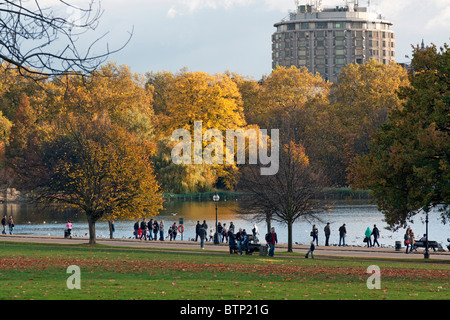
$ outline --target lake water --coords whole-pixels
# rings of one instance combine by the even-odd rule
[[[313,224],[317,224],[319,231],[319,245],[324,244],[323,229],[326,223],[330,221],[331,231],[330,244],[337,244],[339,240],[338,231],[339,227],[345,223],[347,230],[346,244],[359,246],[363,245],[364,233],[367,227],[373,228],[375,223],[379,229],[381,234],[379,241],[384,246],[394,246],[396,241],[402,240],[406,229],[401,229],[396,232],[392,232],[385,229],[387,224],[383,222],[383,215],[378,211],[376,206],[360,200],[336,201],[331,209],[320,215],[324,223],[299,220],[293,225],[293,241],[300,244],[308,244],[311,240],[310,233]],[[16,227],[12,233],[19,234],[63,236],[66,222],[70,219],[74,223],[73,236],[85,236],[88,232],[88,225],[85,215],[74,210],[51,208],[43,210],[27,204],[11,204],[0,206],[1,215],[13,215]],[[215,203],[211,201],[171,201],[165,203],[165,207],[161,214],[153,218],[159,221],[163,220],[167,231],[167,227],[175,222],[178,224],[180,218],[184,218],[184,229],[183,240],[189,240],[195,237],[195,226],[198,221],[206,220],[210,230],[215,227]],[[227,225],[232,221],[237,229],[242,228],[251,233],[254,223],[250,217],[236,213],[239,203],[238,201],[219,201],[218,206],[218,221]],[[429,214],[429,230],[430,240],[434,240],[445,245],[450,237],[450,225],[442,224],[439,213],[436,209]],[[133,229],[134,221],[115,221],[115,238],[129,238],[133,236]],[[418,239],[425,233],[425,217],[417,215],[410,225]],[[287,228],[282,224],[273,222],[280,243],[287,243]],[[96,225],[97,238],[109,237],[108,223],[99,221]],[[258,222],[257,225],[261,240],[266,232],[266,222]],[[180,233],[176,238],[180,241]]]

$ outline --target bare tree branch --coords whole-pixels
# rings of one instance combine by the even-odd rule
[[[62,0],[54,0],[58,5],[51,8],[46,8],[41,5],[42,1],[36,0],[31,1],[17,0],[2,0],[0,4],[0,59],[17,68],[23,76],[42,76],[47,77],[73,73],[84,75],[91,73],[107,60],[110,55],[123,49],[129,42],[133,34],[133,30],[129,33],[129,37],[121,47],[111,50],[107,43],[101,53],[95,53],[108,33],[103,34],[87,45],[82,36],[89,36],[89,32],[94,32],[98,26],[103,13],[99,0],[90,0],[86,7],[79,7]],[[81,41],[84,45],[80,46]]]

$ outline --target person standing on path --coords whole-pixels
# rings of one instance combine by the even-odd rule
[[[380,235],[379,230],[374,223],[374,227],[372,231],[372,235],[374,236],[373,246],[375,246],[375,244],[377,244],[379,248],[380,247],[380,243],[379,245],[377,238],[378,239]]]
[[[197,221],[196,229],[195,233],[196,233],[195,241],[198,241],[199,233],[200,235],[200,230],[201,226],[199,221]]]
[[[154,220],[153,227],[153,233],[154,235],[153,240],[157,241],[158,232],[159,230],[159,226],[157,220]]]
[[[341,246],[341,241],[342,243],[342,245],[345,246],[346,229],[345,224],[344,223],[339,229],[339,235],[340,237],[339,242],[339,246]]]
[[[204,249],[204,242],[206,238],[207,234],[207,230],[205,228],[201,227],[199,230],[200,244],[201,249]]]
[[[314,260],[314,256],[313,253],[315,249],[314,241],[311,241],[310,246],[310,248],[305,256],[305,258],[308,258],[310,253],[311,253],[312,260],[313,258]]]
[[[406,231],[405,235],[404,236],[404,244],[406,248],[406,252],[404,253],[408,254],[408,250],[410,245],[409,234],[409,229],[410,231],[409,227]]]
[[[266,235],[266,241],[269,246],[269,256],[272,257],[274,256],[275,246],[278,242],[277,238],[277,234],[275,233],[275,229],[273,226],[271,229],[271,232]]]
[[[1,222],[3,230],[2,228],[2,234],[6,234],[6,227],[7,221],[7,217],[6,215],[2,218]]]
[[[68,234],[68,235],[71,240],[72,236],[72,231],[73,225],[69,219],[66,225],[66,227]]]
[[[163,241],[164,241],[164,222],[162,219],[159,225],[160,237],[160,239],[158,240]]]
[[[330,223],[327,223],[327,224],[324,229],[325,239],[325,246],[329,246],[329,240],[331,232],[330,229]]]

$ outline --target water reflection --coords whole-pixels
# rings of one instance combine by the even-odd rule
[[[330,222],[331,230],[330,244],[335,244],[339,242],[338,230],[341,225],[346,223],[347,235],[346,243],[352,245],[363,245],[364,230],[368,227],[373,228],[375,223],[380,230],[381,236],[379,243],[390,246],[394,246],[395,242],[403,239],[404,228],[394,233],[384,229],[387,225],[383,221],[383,216],[375,206],[361,200],[352,201],[336,201],[332,209],[324,212],[321,216],[323,223],[300,220],[293,225],[294,242],[306,244],[311,240],[310,233],[313,223],[316,223],[319,229],[319,245],[323,245],[324,241],[323,230],[326,222]],[[27,204],[10,203],[2,205],[2,215],[13,215],[16,226],[14,234],[25,234],[63,236],[65,224],[69,219],[74,223],[73,236],[85,236],[88,232],[86,216],[75,209],[69,209],[62,206],[42,208]],[[153,218],[159,221],[164,220],[166,228],[174,223],[179,223],[179,219],[183,217],[185,230],[182,239],[187,240],[195,237],[195,226],[198,221],[206,220],[211,230],[215,226],[215,205],[213,201],[171,201],[165,203],[164,209],[161,214]],[[251,233],[254,223],[249,216],[236,214],[239,205],[239,201],[219,201],[218,221],[227,225],[232,221],[237,228],[242,228]],[[433,211],[430,215],[430,222],[429,227],[430,239],[446,244],[446,239],[450,237],[450,227],[441,223],[439,212]],[[115,238],[132,238],[134,221],[115,221]],[[425,225],[418,215],[414,222],[410,224],[418,239],[425,231]],[[287,242],[287,231],[285,225],[273,222],[273,226],[277,229],[279,241],[283,243]],[[97,222],[96,229],[98,237],[109,237],[109,230],[107,222]],[[262,240],[266,231],[266,225],[263,221],[257,224]],[[177,239],[181,239],[179,233]]]

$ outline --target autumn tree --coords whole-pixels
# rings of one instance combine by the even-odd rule
[[[393,228],[403,227],[419,212],[428,212],[437,206],[440,210],[444,221],[449,218],[450,169],[450,101],[449,92],[450,52],[447,44],[440,49],[433,45],[424,49],[415,48],[412,62],[413,72],[409,74],[410,86],[402,87],[398,97],[405,101],[400,108],[392,110],[387,123],[377,132],[371,144],[370,153],[359,158],[351,169],[355,187],[370,189],[373,193],[379,208],[384,214],[386,222]]]
[[[11,159],[10,163],[16,174],[16,186],[27,193],[31,199],[39,203],[61,203],[78,208],[86,214],[89,225],[89,244],[95,244],[95,224],[98,220],[133,219],[138,217],[156,215],[162,207],[162,197],[150,159],[154,148],[145,141],[139,140],[122,127],[112,123],[107,116],[99,116],[92,120],[75,116],[66,116],[50,126],[37,128],[35,132],[28,136],[28,145],[21,155]]]
[[[261,111],[256,124],[265,129],[279,129],[281,135],[288,136],[295,142],[304,144],[305,132],[307,129],[309,120],[311,117],[311,109],[314,104],[327,101],[329,86],[318,74],[313,75],[304,67],[299,69],[294,66],[289,68],[277,67],[262,83],[262,92],[259,100],[263,106],[259,107]]]
[[[351,64],[343,68],[338,80],[332,87],[330,94],[330,104],[328,108],[330,116],[315,125],[316,132],[315,136],[322,136],[321,132],[327,134],[331,128],[334,132],[334,138],[324,145],[332,149],[336,146],[335,154],[338,158],[332,158],[330,163],[326,158],[319,159],[330,170],[326,170],[336,185],[347,185],[347,169],[355,157],[368,153],[369,149],[369,143],[373,135],[387,120],[389,112],[401,107],[401,99],[398,95],[399,88],[409,84],[406,71],[403,67],[397,64],[386,65],[373,60],[363,64]]]
[[[153,75],[148,82],[156,85],[155,92],[159,104],[157,134],[161,144],[155,160],[160,181],[164,181],[173,186],[170,182],[181,179],[182,190],[190,192],[209,191],[219,179],[223,185],[232,186],[235,180],[236,171],[233,165],[223,164],[199,164],[179,165],[174,165],[170,159],[170,152],[177,142],[169,140],[172,134],[177,129],[187,129],[191,134],[192,141],[194,137],[194,122],[201,122],[201,133],[202,137],[208,129],[217,129],[225,135],[227,129],[245,128],[246,123],[243,115],[241,95],[235,83],[226,75],[221,74],[211,75],[201,72],[182,72],[170,77],[166,74],[157,77]],[[206,147],[209,143],[202,140],[202,147]],[[180,190],[180,188],[169,187],[170,191]],[[226,141],[223,141],[225,147]]]

